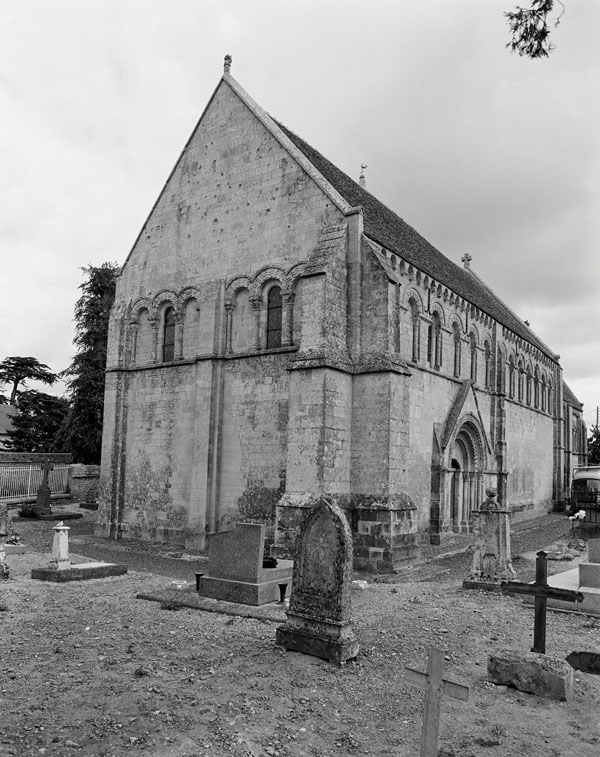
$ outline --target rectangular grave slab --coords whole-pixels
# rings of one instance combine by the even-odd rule
[[[593,563],[600,563],[600,539],[588,539],[588,562]]]
[[[261,524],[247,523],[237,523],[235,528],[230,531],[212,534],[209,541],[209,558],[208,575],[198,577],[198,595],[220,600],[256,606],[278,601],[280,597],[279,583],[288,583],[287,595],[291,588],[293,560],[280,560],[275,568],[263,568],[265,532],[265,526]]]
[[[69,569],[59,570],[51,568],[39,568],[31,570],[31,578],[44,581],[57,582],[82,581],[126,574],[128,570],[127,565],[96,562],[73,565]]]
[[[257,574],[256,582],[243,581],[217,577],[211,575],[197,577],[198,595],[205,597],[248,605],[256,606],[279,601],[280,597],[279,583],[287,583],[286,596],[290,596],[293,568],[293,560],[279,560],[276,568],[261,568]]]
[[[489,656],[488,662],[488,677],[493,684],[510,686],[524,692],[531,693],[541,697],[561,701],[572,699],[573,687],[573,668],[564,660],[559,659],[531,652],[523,652],[511,650],[503,650]]]
[[[213,578],[217,578],[258,584],[264,556],[265,526],[260,524],[246,523],[237,523],[235,528],[229,531],[211,534],[209,540],[209,575]]]
[[[592,562],[583,562],[579,564],[579,581],[580,587],[600,588],[600,563]]]

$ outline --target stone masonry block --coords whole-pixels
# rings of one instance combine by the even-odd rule
[[[521,691],[534,694],[541,697],[561,701],[566,701],[572,697],[573,689],[573,669],[566,661],[531,652],[523,652],[511,650],[502,650],[489,656],[488,663],[488,673],[489,679],[492,683],[514,687]]]

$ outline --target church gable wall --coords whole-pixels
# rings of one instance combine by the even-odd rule
[[[116,298],[130,301],[165,288],[179,289],[202,281],[254,272],[265,266],[278,264],[287,269],[294,263],[306,258],[315,245],[322,224],[339,222],[340,214],[317,186],[226,84],[221,83],[167,183],[143,229],[123,270]]]

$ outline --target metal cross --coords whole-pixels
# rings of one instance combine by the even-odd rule
[[[537,553],[536,568],[536,579],[534,583],[527,583],[512,581],[501,583],[501,589],[503,593],[517,593],[535,596],[534,621],[534,644],[530,651],[545,654],[546,630],[546,606],[548,598],[572,602],[582,602],[584,598],[583,594],[578,591],[557,588],[548,586],[547,579],[547,555],[543,550]]]

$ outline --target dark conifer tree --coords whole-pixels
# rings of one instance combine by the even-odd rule
[[[76,335],[73,341],[78,350],[69,367],[63,373],[69,391],[70,411],[62,433],[63,449],[72,453],[73,461],[86,464],[100,464],[101,450],[105,374],[109,317],[115,294],[116,280],[119,268],[115,263],[104,263],[98,267],[90,265],[82,269],[86,278],[80,286],[82,294],[75,306]]]

